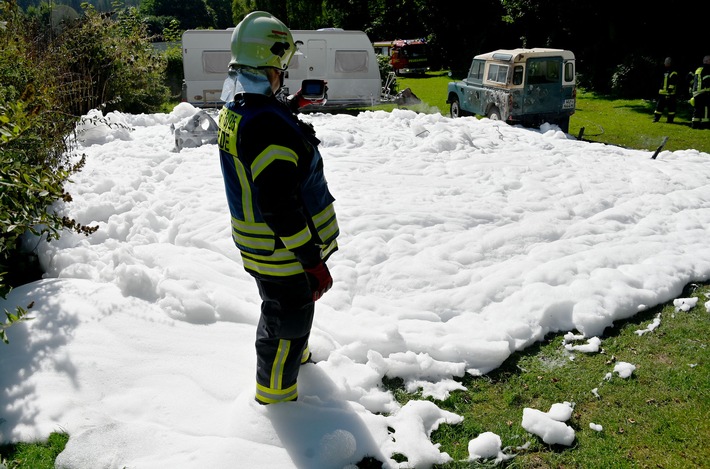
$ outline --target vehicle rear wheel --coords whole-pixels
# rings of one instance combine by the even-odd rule
[[[454,99],[450,104],[450,114],[452,118],[462,117],[463,114],[460,105],[458,98],[454,98]]]
[[[486,117],[492,120],[501,120],[501,115],[499,110],[496,106],[492,106],[488,111],[486,115]]]

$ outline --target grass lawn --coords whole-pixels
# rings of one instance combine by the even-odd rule
[[[526,449],[512,450],[517,456],[503,464],[507,468],[675,468],[679,469],[709,467],[707,443],[710,439],[710,356],[709,344],[710,317],[703,304],[709,300],[709,285],[689,285],[683,297],[699,297],[696,307],[687,312],[677,311],[672,304],[647,310],[626,321],[620,321],[603,333],[600,353],[574,353],[574,361],[564,346],[562,334],[549,336],[546,340],[510,357],[500,368],[481,378],[466,377],[462,382],[469,390],[455,393],[440,406],[465,417],[463,423],[454,426],[444,425],[432,434],[432,441],[441,443],[441,450],[449,453],[456,462],[438,467],[447,468],[491,467],[491,463],[468,463],[468,441],[483,432],[489,431],[500,435],[503,446],[520,447],[531,441]],[[541,439],[526,432],[521,425],[523,408],[528,407],[547,412],[553,403],[574,402],[574,412],[568,423],[575,431],[577,437],[571,447],[546,445]],[[621,378],[616,374],[608,381],[603,377],[613,370],[614,364],[622,361],[635,365],[636,369],[630,378]],[[646,329],[658,316],[661,322],[653,331],[640,335],[636,331]],[[590,423],[603,425],[602,431],[591,430]]]

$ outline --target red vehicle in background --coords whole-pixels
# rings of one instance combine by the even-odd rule
[[[376,54],[382,55],[390,57],[390,62],[396,75],[413,74],[424,74],[429,68],[427,50],[427,44],[425,39],[410,39],[408,40],[399,39],[390,41],[379,41],[372,44]]]

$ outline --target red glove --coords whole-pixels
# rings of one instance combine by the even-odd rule
[[[322,297],[333,285],[333,280],[329,271],[325,263],[321,262],[313,268],[304,268],[307,275],[308,282],[311,288],[313,301],[316,301]]]

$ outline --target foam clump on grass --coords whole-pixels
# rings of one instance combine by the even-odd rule
[[[660,325],[661,321],[661,314],[659,313],[654,319],[652,323],[648,325],[645,329],[642,329],[634,331],[637,335],[641,336],[656,329]]]
[[[571,351],[577,351],[585,353],[595,353],[599,352],[601,345],[601,340],[597,337],[593,337],[588,339],[586,344],[580,345],[574,345],[567,343],[564,346],[566,350]]]
[[[676,312],[681,311],[687,312],[691,309],[697,305],[698,299],[696,296],[691,298],[678,298],[673,300],[674,307]]]
[[[553,404],[549,412],[543,412],[539,410],[531,408],[524,408],[523,413],[522,426],[525,430],[538,436],[547,444],[559,444],[567,446],[571,446],[575,439],[575,432],[573,428],[563,423],[571,417],[573,407],[573,403],[565,402],[561,404]]]
[[[469,457],[468,461],[473,461],[481,459],[486,459],[495,458],[494,463],[498,464],[498,463],[512,458],[516,455],[507,454],[501,449],[502,445],[500,436],[492,432],[483,432],[475,438],[469,441],[468,447]]]
[[[625,362],[618,362],[614,367],[613,371],[618,374],[622,378],[629,378],[635,370],[636,366],[632,364]]]
[[[473,439],[469,441],[468,447],[469,455],[469,460],[484,459],[496,457],[501,453],[502,442],[500,436],[492,432],[484,432]]]

